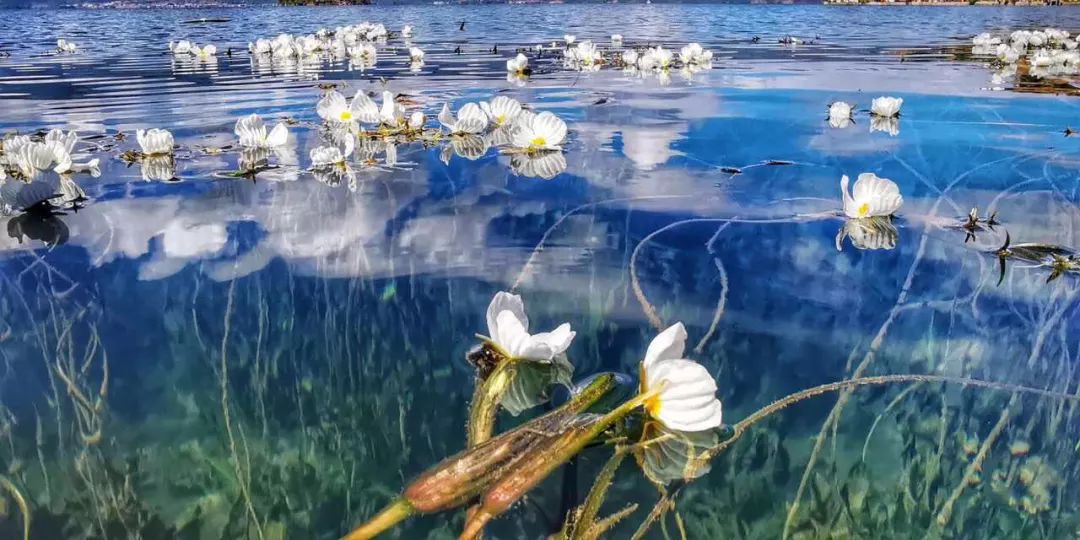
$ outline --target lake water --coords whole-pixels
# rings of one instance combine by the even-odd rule
[[[1020,92],[992,79],[993,68],[962,56],[976,33],[1051,26],[1080,30],[1080,11],[1063,8],[867,8],[658,5],[436,6],[166,10],[0,11],[0,133],[78,129],[80,154],[101,159],[100,176],[73,176],[86,199],[60,216],[8,215],[0,247],[0,472],[27,500],[33,538],[337,538],[375,513],[426,467],[462,449],[475,375],[465,356],[485,327],[485,309],[496,291],[513,290],[523,297],[535,330],[568,321],[578,334],[568,352],[576,381],[609,370],[633,376],[656,330],[681,320],[689,332],[688,354],[715,375],[728,424],[791,392],[861,374],[927,373],[1011,383],[1076,395],[1080,376],[1080,277],[1069,270],[1054,278],[1045,258],[1006,257],[1003,277],[994,251],[1006,241],[1080,248],[1080,138],[1064,136],[1067,126],[1080,127],[1080,100],[1067,95]],[[826,423],[836,396],[803,401],[757,425],[711,463],[711,472],[680,489],[676,508],[649,537],[741,538],[870,538],[1072,538],[1080,528],[1080,426],[1073,401],[937,383],[872,387],[852,393],[835,427]],[[566,120],[570,134],[558,161],[539,172],[498,151],[413,142],[396,145],[397,162],[385,163],[385,147],[369,149],[352,182],[323,183],[310,172],[309,153],[323,137],[315,105],[331,83],[349,98],[358,90],[395,92],[434,129],[439,108],[505,95]],[[248,55],[248,41],[366,21],[417,30],[410,43],[426,50],[425,65],[411,70],[401,37],[380,45],[377,65],[361,71],[342,61],[285,66]],[[557,49],[565,32],[610,47],[609,35],[624,34],[624,48],[699,42],[714,53],[711,70],[644,77],[610,67],[586,73],[564,68]],[[557,530],[569,502],[579,501],[611,451],[596,447],[487,528],[490,538],[539,538]],[[839,177],[865,171],[897,182],[905,202],[875,250],[843,238]],[[227,175],[241,166],[232,125],[249,113],[290,120],[290,141],[254,179]],[[634,460],[625,461],[608,496],[603,513],[640,504],[609,536],[630,538],[658,497]],[[178,147],[173,168],[121,160],[140,128],[171,129]],[[454,538],[465,521],[460,510],[412,518],[386,535],[399,538]],[[505,64],[516,49],[547,43],[527,81],[507,80]],[[173,58],[166,43],[184,38],[219,47],[212,62]],[[866,110],[879,94],[905,99],[895,125],[873,124]],[[7,489],[0,510],[0,538],[22,538],[24,521]],[[826,121],[828,104],[840,100],[857,105],[854,125],[835,129]],[[967,239],[962,220],[974,206],[1000,223]],[[549,408],[543,404],[518,416],[501,413],[500,430]],[[78,43],[74,54],[53,54],[58,37]],[[807,474],[810,454],[818,438],[826,437]]]

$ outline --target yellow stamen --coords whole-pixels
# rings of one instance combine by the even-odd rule
[[[495,123],[499,125],[503,124],[506,120],[505,115],[499,115],[495,117]]]
[[[535,147],[542,147],[546,146],[546,139],[543,137],[534,137],[530,142],[531,145]]]
[[[869,203],[863,203],[863,204],[859,206],[858,211],[859,217],[865,217],[868,213],[870,209],[870,207]]]
[[[352,119],[352,115],[351,111],[347,110],[341,112],[340,117],[341,121],[345,122],[353,120]]]

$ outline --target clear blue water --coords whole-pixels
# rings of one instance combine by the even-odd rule
[[[686,323],[695,357],[715,375],[729,423],[790,392],[851,376],[862,363],[866,374],[938,373],[1077,393],[1079,276],[1068,273],[1052,281],[1044,261],[1009,259],[1001,284],[995,251],[1005,239],[1078,248],[1080,140],[1062,133],[1080,124],[1076,97],[989,90],[991,69],[947,54],[976,33],[1048,26],[1080,30],[1080,11],[1057,8],[857,8],[695,5],[516,6],[7,11],[0,14],[0,132],[77,128],[90,154],[103,160],[101,178],[76,177],[88,200],[77,210],[42,223],[8,216],[0,247],[0,470],[28,500],[35,538],[336,538],[373,514],[429,465],[461,449],[474,376],[465,360],[493,293],[518,285],[536,329],[569,321],[578,334],[569,352],[576,381],[605,370],[632,374],[656,330],[641,300],[655,308],[660,324]],[[855,392],[816,460],[790,528],[794,538],[1068,538],[1080,521],[1075,405],[1057,400],[930,384]],[[350,95],[358,89],[402,93],[433,118],[441,106],[507,95],[561,116],[569,126],[565,171],[548,180],[517,175],[495,148],[472,160],[417,143],[398,146],[398,166],[364,168],[355,190],[318,183],[305,167],[320,137],[315,105],[328,82]],[[690,538],[779,538],[812,448],[836,399],[803,402],[756,427],[679,495],[678,510]],[[699,41],[715,53],[712,69],[662,84],[608,68],[591,74],[564,70],[555,55],[533,60],[537,72],[522,86],[506,81],[504,64],[515,48],[560,39],[567,32],[602,43],[618,31],[629,45]],[[428,60],[412,73],[399,40],[389,43],[373,71],[349,71],[340,62],[298,72],[257,65],[246,53],[248,40],[365,21],[414,26]],[[864,172],[893,179],[905,197],[893,250],[837,249],[840,176]],[[232,144],[235,119],[251,113],[296,120],[286,165],[248,180],[221,175],[238,167],[239,152],[204,152]],[[491,538],[538,538],[555,530],[573,491],[559,473],[489,528]],[[134,146],[134,129],[168,127],[179,145],[175,182],[144,181],[141,166],[118,158]],[[606,512],[632,502],[642,506],[611,535],[628,538],[656,499],[656,491],[628,459],[609,495]],[[447,538],[458,535],[463,512],[412,518],[388,537]],[[866,110],[878,94],[905,98],[897,134],[872,130]],[[176,38],[215,43],[220,51],[212,66],[176,62],[165,45]],[[858,105],[855,126],[836,130],[825,122],[827,105],[838,99]],[[972,206],[1002,222],[967,243],[960,224]],[[582,494],[607,454],[589,450],[571,471]],[[21,538],[22,522],[10,497],[0,516],[0,538]],[[964,483],[964,471],[989,438],[977,482]],[[50,54],[61,36],[80,44],[74,55]],[[776,43],[789,34],[813,42],[795,47]],[[229,23],[184,24],[204,16]],[[503,412],[501,429],[521,421]]]

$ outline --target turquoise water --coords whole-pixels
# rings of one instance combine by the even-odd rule
[[[568,352],[575,382],[608,370],[636,377],[638,364],[657,329],[681,320],[689,330],[689,353],[715,376],[728,424],[791,392],[861,374],[932,373],[1078,393],[1078,277],[1070,271],[1054,279],[1046,257],[1007,256],[1003,277],[995,253],[1005,240],[1078,248],[1080,140],[1063,132],[1080,124],[1076,97],[992,89],[992,67],[956,54],[976,33],[1051,26],[1080,30],[1080,13],[1066,8],[856,8],[693,5],[606,5],[16,11],[0,12],[0,132],[78,129],[82,155],[101,159],[101,176],[74,176],[86,199],[60,216],[9,215],[0,242],[0,471],[27,500],[34,538],[337,538],[374,514],[425,468],[463,448],[475,373],[464,357],[486,330],[485,310],[494,292],[512,289],[522,296],[536,330],[569,322],[578,334]],[[1075,402],[929,382],[868,388],[852,394],[835,429],[825,427],[835,396],[802,402],[755,426],[700,478],[682,487],[664,529],[677,538],[680,520],[689,538],[779,538],[828,538],[1072,538],[1080,525]],[[396,165],[378,148],[353,185],[321,183],[307,168],[322,135],[315,104],[331,83],[349,97],[359,90],[396,92],[434,128],[439,108],[506,95],[566,120],[565,166],[546,179],[528,175],[493,147],[478,155],[438,143],[398,143]],[[564,32],[608,46],[610,33],[622,33],[627,47],[697,41],[714,52],[712,68],[665,81],[608,67],[592,73],[565,69],[557,49],[532,56],[528,81],[507,81],[504,65],[515,49],[562,39]],[[412,71],[400,37],[381,45],[374,69],[352,70],[341,60],[297,67],[256,61],[246,52],[249,40],[366,21],[416,28],[412,43],[427,51],[424,66]],[[539,538],[557,530],[566,509],[581,499],[610,452],[591,448],[487,528],[493,538]],[[896,181],[904,197],[889,249],[862,250],[843,239],[839,179],[867,172]],[[254,111],[272,123],[289,118],[291,141],[255,179],[229,176],[241,166],[232,131],[237,119]],[[634,460],[624,462],[603,511],[641,505],[608,536],[628,539],[658,497]],[[176,137],[175,169],[163,172],[119,157],[137,146],[135,129],[167,127]],[[386,535],[403,538],[455,538],[465,520],[460,510],[413,518]],[[874,129],[866,110],[879,94],[905,98],[894,134]],[[176,60],[165,45],[180,38],[216,44],[215,62]],[[855,125],[838,130],[827,123],[827,106],[838,99],[856,104]],[[20,538],[23,522],[13,497],[0,511],[0,538]],[[965,241],[964,218],[973,206],[1001,223]],[[825,436],[795,513],[789,513],[820,432]],[[500,431],[551,408],[544,404],[519,415],[500,414]],[[79,43],[75,54],[52,54],[58,37]],[[974,460],[983,459],[976,479],[963,480]],[[777,43],[787,35],[807,41],[797,46]]]

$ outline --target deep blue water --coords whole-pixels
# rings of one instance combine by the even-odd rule
[[[0,250],[0,471],[20,489],[33,511],[33,538],[258,538],[336,538],[371,515],[427,466],[461,449],[474,375],[464,356],[485,329],[484,311],[494,292],[518,286],[536,330],[569,321],[578,334],[569,352],[576,380],[607,370],[633,375],[655,328],[633,287],[635,279],[662,324],[685,323],[692,355],[714,374],[729,423],[790,392],[848,377],[865,360],[868,374],[937,373],[1077,393],[1077,275],[1010,258],[1001,284],[995,249],[1010,240],[1078,248],[1080,139],[1062,134],[1079,123],[1077,97],[990,90],[991,68],[947,54],[979,32],[1053,26],[1080,30],[1080,12],[1064,8],[863,8],[697,5],[156,9],[4,11],[0,65],[0,132],[78,129],[84,154],[102,159],[101,178],[75,177],[88,199],[76,210],[44,221],[8,215]],[[1080,518],[1074,403],[928,383],[898,398],[900,386],[858,391],[818,461],[793,526],[794,538],[1067,538]],[[325,185],[306,170],[321,136],[315,104],[329,82],[350,96],[358,89],[401,93],[432,122],[440,107],[506,95],[560,116],[569,125],[565,170],[550,180],[518,175],[494,148],[471,160],[419,142],[398,145],[398,165],[359,167],[357,185]],[[836,400],[828,396],[796,405],[755,429],[680,494],[678,508],[689,538],[778,538],[816,436]],[[504,62],[516,48],[560,39],[566,32],[604,44],[618,31],[630,46],[700,42],[715,53],[712,69],[663,83],[608,68],[590,74],[565,70],[555,52],[533,59],[535,74],[522,86],[505,80]],[[400,38],[380,47],[378,65],[361,73],[338,61],[297,70],[250,59],[248,40],[366,21],[414,26],[427,63],[412,73]],[[893,249],[838,249],[840,177],[864,172],[893,179],[904,195]],[[232,132],[236,118],[252,113],[295,121],[281,168],[246,179],[222,176],[239,165]],[[488,531],[492,538],[538,538],[556,529],[568,492],[558,473]],[[142,166],[121,161],[138,128],[170,128],[179,146],[174,181],[144,180]],[[604,509],[642,504],[610,537],[628,538],[656,499],[655,491],[628,459]],[[464,518],[459,512],[413,518],[389,537],[456,537]],[[942,531],[935,525],[980,444],[999,421],[1006,423],[974,482],[961,492]],[[905,98],[896,135],[870,129],[869,102],[881,94]],[[216,44],[220,51],[212,65],[177,61],[165,45],[180,38]],[[858,105],[855,125],[835,130],[825,121],[828,104],[839,99]],[[1002,222],[968,242],[960,225],[972,206]],[[607,455],[591,449],[573,469],[582,493]],[[20,538],[22,521],[9,498],[0,537]],[[75,55],[52,55],[58,37],[79,43]],[[776,43],[789,34],[809,42],[795,47]],[[204,17],[230,19],[213,25],[182,23]],[[522,421],[503,413],[502,428]]]

